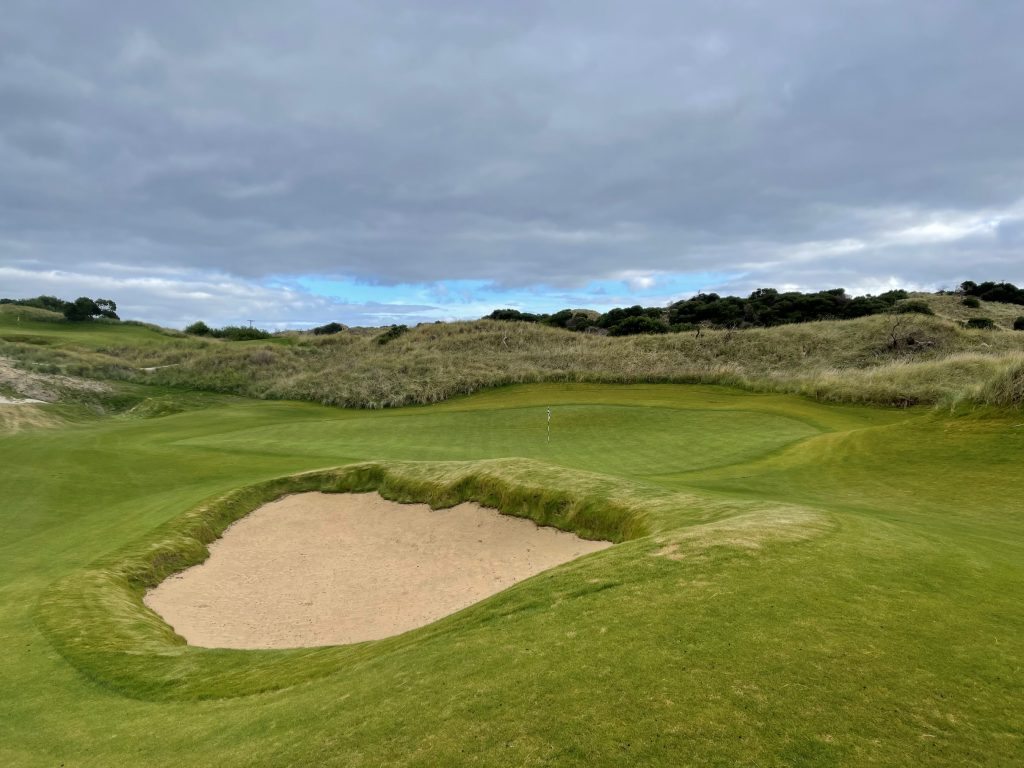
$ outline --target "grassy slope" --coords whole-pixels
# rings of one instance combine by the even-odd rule
[[[552,381],[717,383],[764,391],[804,394],[820,400],[891,405],[971,403],[1018,406],[1024,399],[1024,333],[1009,331],[967,331],[947,318],[916,315],[869,317],[851,321],[820,322],[735,332],[718,331],[620,338],[599,337],[519,323],[476,322],[420,326],[384,347],[370,336],[349,332],[327,337],[286,335],[269,342],[233,342],[173,337],[139,326],[34,322],[15,327],[12,312],[0,307],[0,357],[11,357],[27,368],[273,399],[290,399],[366,408],[432,403],[502,384]],[[889,347],[894,324],[900,348]],[[951,297],[934,296],[939,304]]]
[[[163,330],[151,325],[113,322],[102,320],[90,322],[68,323],[58,314],[39,309],[14,305],[0,305],[0,340],[61,348],[83,347],[97,349],[119,344],[152,345],[167,345],[179,337],[175,332]]]
[[[982,410],[956,415],[823,405],[788,396],[670,385],[604,386],[557,384],[500,389],[430,407],[358,413],[293,403],[225,403],[155,419],[117,417],[61,429],[24,431],[1,440],[0,577],[0,762],[12,765],[554,765],[1012,765],[1021,753],[1024,640],[1024,509],[1024,432],[1018,415]],[[175,666],[141,667],[186,683],[175,697],[154,698],[143,682],[123,679],[119,693],[82,676],[40,635],[37,603],[54,582],[109,556],[211,496],[282,474],[364,460],[490,461],[491,470],[514,480],[568,488],[587,483],[644,504],[652,534],[541,575],[441,623],[391,641],[312,653],[297,669],[290,654],[174,650]],[[543,408],[555,410],[553,442],[544,441]],[[262,681],[268,692],[203,700],[205,696],[247,692]],[[422,471],[452,472],[442,463]]]
[[[962,302],[962,297],[955,295],[922,294],[912,294],[912,299],[918,299],[927,301],[937,315],[958,322],[964,322],[970,318],[989,317],[1001,328],[1005,330],[1012,330],[1015,319],[1024,315],[1024,306],[1006,303],[981,301],[978,309],[966,307]]]

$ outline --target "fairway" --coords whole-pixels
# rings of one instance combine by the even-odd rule
[[[510,765],[1015,765],[1024,749],[1024,610],[1024,433],[1019,414],[982,408],[947,412],[818,404],[795,396],[747,393],[711,386],[546,384],[500,388],[433,406],[358,412],[290,402],[263,402],[190,393],[176,414],[144,419],[145,409],[3,434],[1,441],[0,631],[6,652],[0,656],[0,763],[13,766]],[[374,490],[406,502],[504,501],[506,511],[620,544],[539,574],[438,622],[386,640],[302,650],[214,650],[187,646],[142,605],[142,583],[174,567],[176,552],[202,559],[183,525],[223,527],[276,493],[296,490]],[[550,441],[544,417],[552,407]]]

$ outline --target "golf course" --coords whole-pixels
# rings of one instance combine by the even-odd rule
[[[794,394],[694,384],[552,382],[494,387],[432,404],[369,411],[133,382],[55,402],[5,404],[0,449],[0,644],[0,764],[15,766],[487,765],[1012,766],[1024,755],[1024,417],[1018,409],[975,404],[893,407],[821,402]],[[313,491],[369,493],[444,509],[467,501],[613,545],[549,569],[426,626],[379,640],[332,646],[247,650],[191,646],[143,602],[147,591],[198,562],[230,524],[283,495]],[[104,354],[184,343],[139,325],[26,323],[4,314],[6,351],[32,349]]]
[[[1024,1],[646,2],[49,2],[5,0],[0,28],[0,768],[1024,768]]]

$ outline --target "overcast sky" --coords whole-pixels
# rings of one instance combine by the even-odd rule
[[[4,0],[0,28],[0,294],[114,297],[125,316],[179,326],[199,318],[218,324],[250,320],[269,328],[331,322],[374,324],[479,316],[501,305],[534,310],[666,303],[701,289],[744,294],[759,286],[875,292],[892,287],[949,288],[966,278],[1024,281],[1024,4],[1018,0],[785,0],[487,1],[176,2]]]

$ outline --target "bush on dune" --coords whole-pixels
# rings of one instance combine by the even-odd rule
[[[202,321],[198,321],[185,327],[184,332],[187,334],[199,336],[208,336],[212,334],[212,329]]]
[[[995,325],[994,321],[991,318],[983,317],[973,318],[966,321],[966,328],[986,330],[994,329]]]
[[[212,328],[201,320],[191,324],[185,328],[185,333],[196,336],[219,338],[231,341],[240,341],[263,340],[271,337],[270,333],[262,329],[245,326],[225,326],[221,328]]]
[[[899,314],[916,314],[935,315],[934,311],[925,301],[917,300],[910,300],[894,306],[892,311]]]
[[[398,338],[408,332],[409,328],[405,325],[392,325],[385,331],[376,337],[376,343],[380,345],[385,345]]]

